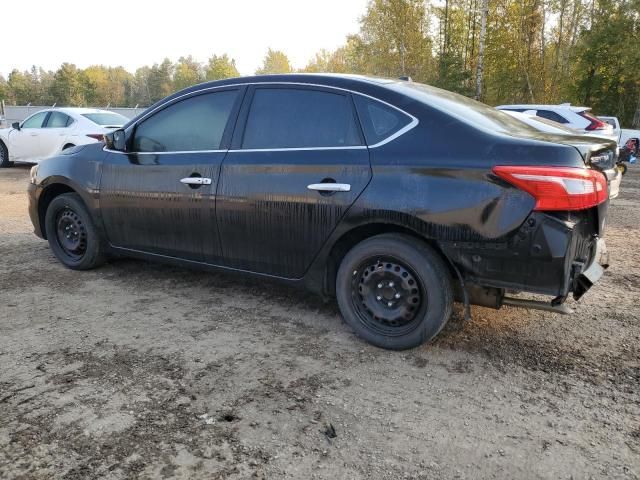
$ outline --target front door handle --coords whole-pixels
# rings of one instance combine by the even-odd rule
[[[323,192],[349,192],[351,188],[351,184],[339,183],[318,183],[316,184],[311,184],[307,186],[308,189]]]
[[[201,177],[188,177],[180,179],[182,180],[179,181],[184,184],[191,185],[211,185],[212,181],[211,178]]]

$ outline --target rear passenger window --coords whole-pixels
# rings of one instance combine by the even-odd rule
[[[63,113],[59,112],[51,112],[51,113],[47,121],[46,128],[64,128],[70,125],[72,119],[67,115]]]
[[[219,149],[227,123],[237,96],[237,90],[227,90],[194,96],[173,104],[161,110],[139,124],[134,134],[133,147],[135,152],[171,152],[213,150]]]
[[[346,95],[316,90],[285,88],[260,88],[255,91],[247,120],[241,148],[248,149],[311,148],[357,146],[362,144],[358,127],[350,98]]]
[[[367,144],[370,146],[377,144],[396,133],[412,122],[411,117],[395,108],[373,99],[359,95],[354,95],[354,98],[362,124]]]
[[[569,123],[564,117],[557,113],[549,110],[538,110],[536,114],[536,116],[543,118],[545,118],[562,124]]]

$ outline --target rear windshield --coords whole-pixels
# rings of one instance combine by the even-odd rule
[[[574,135],[578,134],[577,130],[573,129],[562,124],[542,117],[530,117],[532,121],[547,125],[556,129],[563,132]]]
[[[539,133],[536,129],[513,117],[506,113],[484,104],[458,94],[427,85],[414,82],[404,82],[396,84],[401,92],[419,101],[472,125],[491,131],[497,131],[509,134],[534,134]]]
[[[120,127],[127,123],[130,120],[124,116],[119,114],[106,112],[107,113],[93,113],[81,114],[86,118],[95,123],[102,126],[116,126]]]

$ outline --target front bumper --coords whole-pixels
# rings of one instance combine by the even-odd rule
[[[31,221],[34,227],[34,234],[40,238],[44,239],[45,237],[43,230],[43,225],[41,225],[40,217],[38,207],[38,202],[41,192],[41,188],[33,183],[29,183],[27,191],[28,195],[28,210]]]

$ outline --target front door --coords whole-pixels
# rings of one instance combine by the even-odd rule
[[[196,94],[170,103],[133,125],[129,145],[131,153],[109,152],[104,161],[100,187],[100,207],[108,241],[115,247],[202,262],[219,260],[220,248],[215,218],[215,196],[221,163],[225,156],[231,132],[229,126],[233,124],[240,99],[239,89],[229,88],[207,93]]]
[[[225,262],[231,267],[288,278],[300,278],[340,220],[371,179],[368,150],[364,144],[350,94],[340,90],[286,85],[252,87],[242,108],[232,146],[223,163],[217,198],[217,219]]]
[[[41,138],[43,130],[43,125],[50,112],[44,111],[35,114],[26,119],[22,124],[20,130],[14,129],[9,132],[9,143],[8,147],[11,160],[27,162],[36,162],[44,157],[44,153]]]

